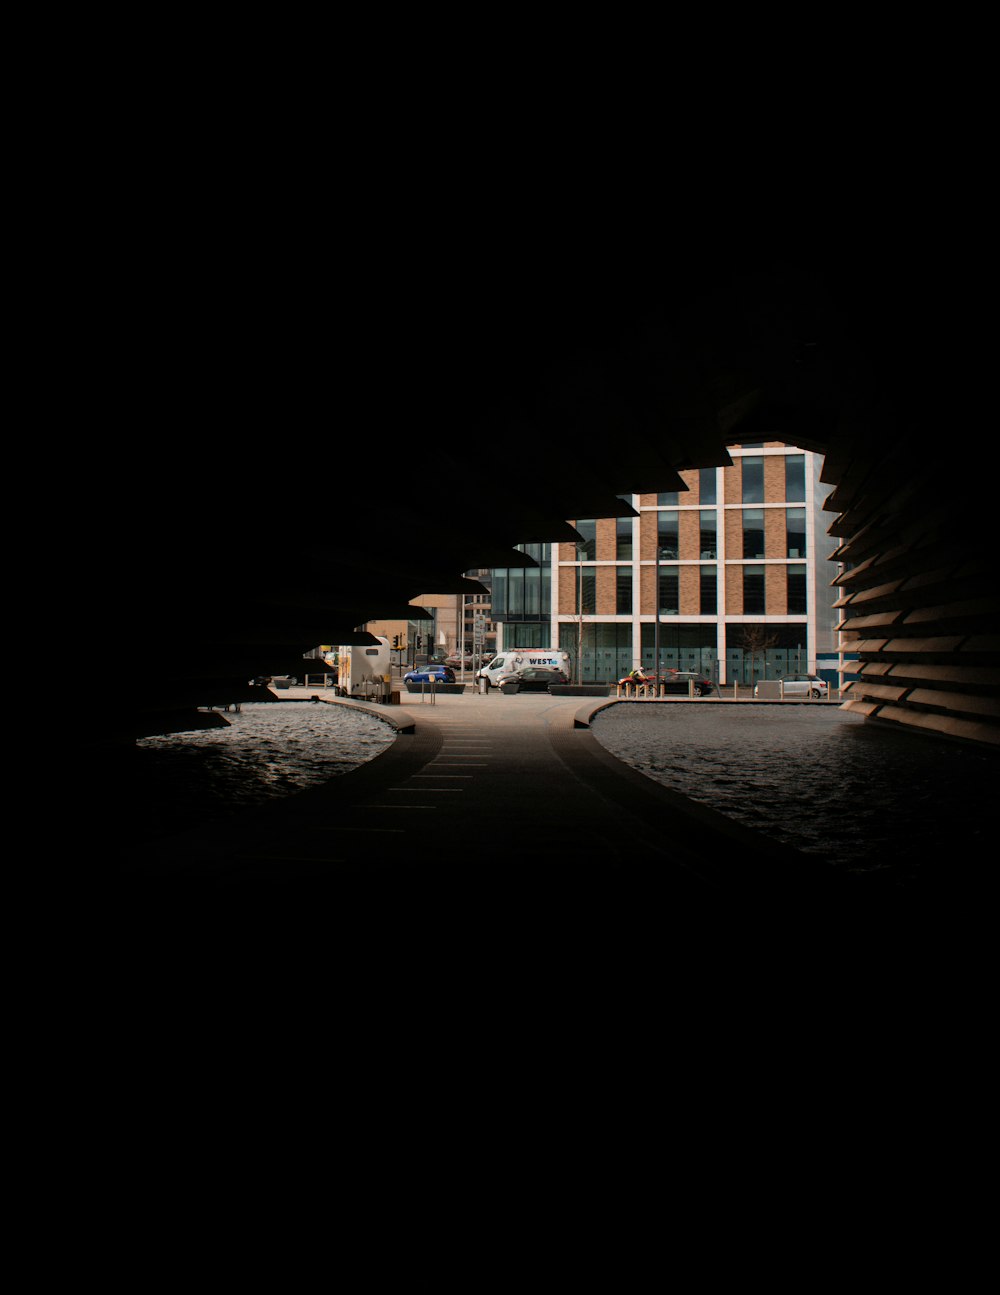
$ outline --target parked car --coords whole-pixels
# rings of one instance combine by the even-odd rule
[[[809,696],[815,698],[829,697],[829,687],[828,682],[817,676],[810,674],[793,674],[782,678],[783,692],[784,697]],[[758,696],[758,685],[754,686],[754,697]]]
[[[715,686],[712,681],[705,676],[697,672],[679,671],[669,671],[661,675],[661,684],[667,694],[689,694],[689,682],[693,681],[695,693],[699,696],[706,696],[715,691]]]
[[[426,683],[433,681],[440,683],[454,683],[456,680],[454,671],[447,665],[429,664],[408,672],[404,676],[404,682],[408,685]]]
[[[477,675],[481,687],[499,687],[502,676],[520,672],[526,669],[548,668],[562,670],[568,677],[571,672],[570,658],[568,653],[559,649],[550,647],[521,648],[516,647],[503,650],[491,659],[485,659]]]
[[[528,667],[520,671],[500,675],[497,686],[502,690],[516,683],[518,692],[547,692],[552,684],[564,684],[569,682],[567,675],[561,669],[538,667],[539,668]]]
[[[462,667],[463,661],[463,656],[459,653],[452,653],[444,658],[444,663],[450,667],[457,669]],[[464,664],[467,669],[471,669],[474,664],[474,657],[470,654],[464,655]]]

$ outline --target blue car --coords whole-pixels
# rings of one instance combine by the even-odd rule
[[[455,672],[448,666],[435,664],[422,667],[409,672],[404,677],[404,683],[408,685],[426,683],[433,681],[440,683],[455,683]]]

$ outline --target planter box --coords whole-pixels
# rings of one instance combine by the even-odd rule
[[[462,684],[458,683],[451,684],[447,683],[441,683],[434,686],[434,692],[436,695],[447,694],[463,694],[466,690],[466,686]],[[430,695],[431,689],[429,685],[407,683],[406,686],[407,691],[412,694],[418,694],[423,690],[426,695]]]

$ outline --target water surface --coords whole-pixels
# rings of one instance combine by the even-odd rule
[[[137,796],[142,835],[151,838],[223,818],[275,798],[287,796],[352,770],[384,751],[395,740],[395,728],[373,716],[344,706],[297,702],[244,705],[241,711],[226,712],[229,727],[143,738],[136,742],[138,775]]]
[[[974,869],[992,856],[989,844],[997,829],[996,797],[1000,767],[994,754],[945,740],[892,730],[834,706],[670,705],[631,703],[600,711],[592,726],[595,737],[618,758],[665,785],[775,839],[834,864],[861,871],[887,869],[900,884],[912,884],[931,868]]]

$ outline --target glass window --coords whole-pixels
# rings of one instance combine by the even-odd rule
[[[740,460],[742,467],[742,503],[759,503],[764,501],[764,462],[763,457],[745,457]]]
[[[743,509],[743,559],[761,559],[765,557],[764,511],[760,509]]]
[[[592,559],[596,558],[596,521],[592,520],[576,521],[575,528],[582,537],[583,543],[577,545],[577,559]]]
[[[787,614],[807,614],[806,583],[806,565],[789,565],[787,569]]]
[[[541,612],[540,599],[541,582],[540,577],[541,573],[539,568],[527,568],[524,573],[525,586],[524,603],[524,610],[526,615],[538,616]]]
[[[743,567],[743,615],[765,614],[765,568],[761,566],[748,566]]]
[[[715,468],[700,469],[699,480],[699,495],[701,504],[717,504],[717,474]]]
[[[700,566],[700,615],[715,615],[718,609],[717,602],[717,569],[714,564]]]
[[[508,614],[512,616],[520,616],[524,614],[524,571],[520,569],[510,569],[508,579]]]
[[[503,619],[507,613],[507,568],[497,568],[493,570],[492,587],[492,603],[494,619]]]
[[[631,518],[618,518],[616,522],[616,559],[621,560],[627,560],[633,557],[633,527]]]
[[[715,510],[700,511],[700,558],[717,558],[717,514]]]
[[[678,559],[678,514],[674,512],[658,513],[658,541],[661,559]]]
[[[786,509],[786,530],[787,556],[791,558],[806,558],[806,534],[805,509]]]
[[[616,615],[632,615],[632,594],[633,584],[631,567],[617,567],[616,572]]]
[[[794,455],[785,457],[785,497],[787,501],[805,501],[805,455]]]
[[[584,682],[612,682],[624,676],[632,666],[632,648],[631,625],[622,623],[614,624],[586,624],[581,627],[577,624],[563,624],[559,627],[559,647],[570,654],[572,675]]]
[[[661,615],[676,615],[679,611],[679,584],[678,567],[669,567],[660,570],[659,587],[659,610]]]
[[[688,670],[700,670],[711,678],[715,676],[716,648],[716,632],[714,626],[702,624],[683,625],[675,621],[661,622],[659,626],[660,669],[673,667]],[[655,649],[657,626],[646,622],[641,629],[641,655],[643,668],[652,669],[655,663]]]
[[[679,501],[679,492],[668,492],[658,493],[657,498],[657,502],[659,506],[677,506]]]

